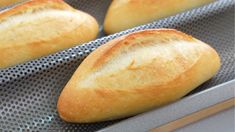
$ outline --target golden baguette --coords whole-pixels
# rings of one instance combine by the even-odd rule
[[[108,10],[104,23],[104,29],[107,34],[111,34],[125,30],[139,25],[148,23],[158,19],[173,15],[196,7],[201,6],[210,2],[215,1],[213,0],[113,0]]]
[[[0,0],[0,7],[8,6],[16,3],[25,1],[27,0]]]
[[[63,90],[59,98],[57,107],[60,117],[66,121],[71,122],[78,122],[82,123],[91,122],[103,121],[116,119],[134,115],[172,102],[184,96],[195,88],[215,75],[220,66],[220,59],[216,51],[208,45],[190,36],[178,31],[171,29],[153,29],[133,33],[117,38],[101,46],[89,55],[81,64]]]
[[[76,10],[61,0],[33,0],[17,6],[9,10],[4,11],[0,13],[0,68],[4,68],[47,55],[88,41],[95,39],[98,33],[98,24],[94,18],[88,14],[81,11]]]

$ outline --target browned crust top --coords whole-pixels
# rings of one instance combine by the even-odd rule
[[[1,12],[0,13],[0,22],[3,21],[9,17],[16,15],[22,14],[26,12],[35,12],[39,10],[51,8],[53,9],[70,10],[75,10],[72,7],[67,4],[62,0],[30,0],[32,1],[24,2],[24,3],[11,8],[6,10],[4,10]]]
[[[101,54],[94,64],[94,67],[97,67],[103,64],[112,54],[123,46],[130,45],[136,44],[132,42],[136,38],[140,36],[153,35],[159,35],[163,36],[163,40],[165,36],[166,37],[170,37],[175,36],[176,39],[180,39],[189,41],[193,41],[193,37],[184,33],[178,31],[173,29],[167,29],[161,28],[163,29],[149,29],[141,31],[139,31],[123,36],[120,38],[115,39],[109,42],[109,47],[104,51]],[[149,44],[147,43],[140,43],[143,44]]]

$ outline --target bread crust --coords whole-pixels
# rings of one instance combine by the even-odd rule
[[[18,2],[22,2],[27,0],[0,0],[0,7],[8,6],[9,5],[14,4]]]
[[[61,0],[32,0],[0,13],[0,68],[5,68],[11,66],[34,59],[68,48],[84,43],[96,38],[98,31],[98,24],[96,20],[90,15],[78,10],[76,10]]]
[[[144,24],[166,17],[197,7],[208,3],[213,1],[215,0],[113,0],[107,12],[104,23],[104,29],[107,34],[111,34],[125,30],[136,26]]]
[[[138,114],[177,100],[185,95],[198,86],[212,77],[218,70],[220,66],[220,59],[215,50],[208,45],[190,36],[178,31],[171,29],[152,29],[150,30],[140,31],[117,38],[101,46],[89,55],[78,68],[61,93],[57,106],[60,117],[66,121],[71,122],[87,123],[117,119]],[[143,55],[145,58],[141,58]]]

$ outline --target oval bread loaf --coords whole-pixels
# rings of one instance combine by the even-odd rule
[[[71,122],[95,122],[116,119],[133,115],[149,110],[176,100],[184,96],[195,88],[215,75],[220,66],[220,59],[216,51],[208,45],[190,36],[178,31],[170,29],[153,29],[133,33],[117,38],[101,46],[89,55],[81,64],[63,90],[59,98],[57,107],[60,117],[66,121]]]
[[[213,1],[215,0],[113,0],[107,12],[104,23],[104,29],[107,34],[112,34],[130,28],[143,24],[162,18],[176,14],[180,12],[194,8],[208,3]]]
[[[98,33],[98,24],[96,20],[91,16],[81,11],[76,10],[61,0],[31,0],[33,1],[26,2],[11,9],[1,12],[0,13],[0,68],[4,68],[47,55],[64,49],[69,48],[82,43],[95,39]]]
[[[27,0],[0,0],[0,7],[8,6],[9,5],[14,4],[18,2],[22,2]]]

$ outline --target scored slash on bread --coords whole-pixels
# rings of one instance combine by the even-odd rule
[[[184,96],[198,86],[212,77],[218,70],[220,66],[220,59],[216,51],[208,45],[184,33],[171,29],[149,29],[128,34],[110,41],[93,51],[80,65],[61,93],[57,106],[60,117],[66,121],[84,123],[111,120],[134,115],[172,102]]]
[[[5,11],[0,12],[0,68],[3,68],[11,66],[44,56],[55,52],[75,46],[89,41],[96,38],[98,31],[98,23],[93,17],[88,14],[73,8],[67,4],[62,0],[33,0],[24,3]]]

